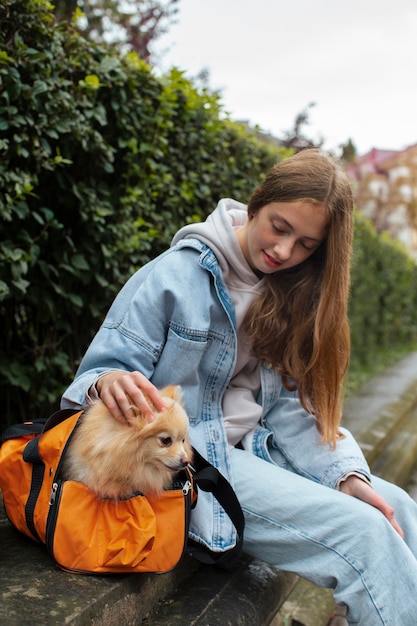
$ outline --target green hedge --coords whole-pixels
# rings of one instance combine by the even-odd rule
[[[349,310],[352,343],[350,377],[354,387],[368,373],[373,373],[402,353],[416,347],[417,339],[417,265],[399,243],[392,240],[388,234],[378,234],[370,221],[357,213],[355,221],[355,239],[352,269],[352,285]]]
[[[0,319],[1,328],[0,377],[1,425],[47,414],[57,408],[59,397],[69,382],[80,359],[115,294],[130,274],[166,247],[177,228],[187,222],[204,219],[222,196],[246,201],[265,170],[288,153],[261,142],[242,126],[225,118],[218,96],[196,88],[176,69],[161,80],[135,55],[119,56],[110,49],[85,41],[67,25],[55,23],[50,5],[43,0],[9,0],[0,5]],[[415,266],[397,247],[379,238],[365,222],[358,222],[350,315],[353,334],[353,368],[359,369],[371,361],[386,342],[396,347],[407,345],[416,337]]]
[[[115,294],[133,271],[169,245],[170,239],[181,223],[203,219],[223,195],[245,200],[260,178],[262,172],[280,157],[280,152],[262,144],[242,126],[225,119],[217,96],[197,89],[176,69],[161,81],[134,53],[121,57],[109,49],[84,40],[66,24],[56,24],[49,4],[41,0],[9,0],[0,7],[0,317],[2,332],[0,359],[0,396],[4,423],[51,412]]]

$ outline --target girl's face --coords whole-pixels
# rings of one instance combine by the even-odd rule
[[[250,267],[257,273],[269,274],[296,266],[311,256],[324,240],[327,234],[328,219],[326,214],[324,205],[316,204],[306,201],[295,201],[293,202],[273,202],[262,207],[242,228],[237,231],[237,237],[243,253]]]

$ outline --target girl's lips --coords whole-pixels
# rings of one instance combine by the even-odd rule
[[[274,268],[280,267],[282,264],[282,262],[281,261],[277,261],[275,260],[264,251],[263,252],[264,259],[267,265]]]

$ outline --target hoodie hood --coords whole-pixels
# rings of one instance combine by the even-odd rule
[[[172,241],[172,246],[185,238],[196,238],[203,242],[211,248],[216,256],[221,268],[225,282],[231,290],[245,286],[249,287],[259,284],[260,280],[252,270],[246,260],[238,242],[235,232],[247,222],[247,206],[232,199],[221,199],[214,211],[208,216],[205,222],[190,224],[182,228],[177,232]]]

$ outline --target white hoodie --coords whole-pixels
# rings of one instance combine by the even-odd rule
[[[214,252],[222,269],[224,279],[234,304],[237,328],[237,357],[235,369],[230,383],[223,397],[223,412],[228,441],[231,446],[235,445],[246,435],[254,429],[260,417],[262,409],[255,399],[260,387],[260,370],[259,361],[250,355],[250,347],[243,329],[243,322],[246,312],[253,300],[261,294],[264,286],[264,281],[257,276],[248,265],[238,242],[235,232],[247,222],[247,211],[246,206],[232,199],[222,199],[213,213],[210,214],[205,222],[187,225],[178,231],[173,240],[173,245],[183,238],[197,238],[207,244]]]

